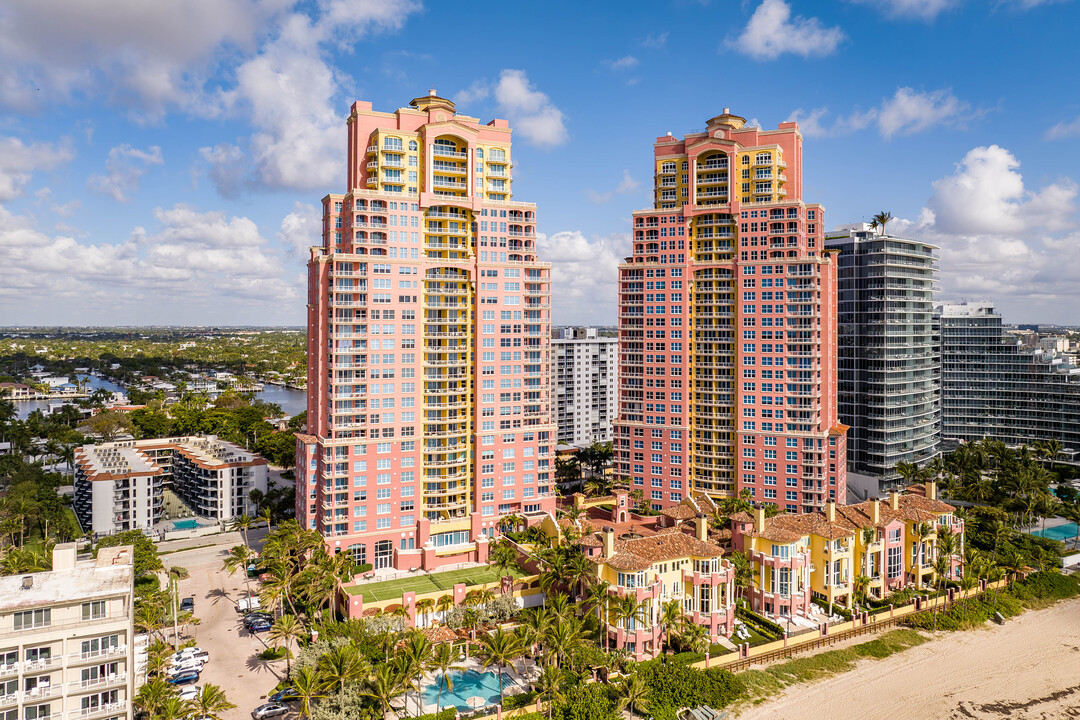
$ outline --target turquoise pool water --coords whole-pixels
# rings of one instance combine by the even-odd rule
[[[173,530],[189,530],[199,528],[199,523],[197,519],[185,519],[183,520],[178,520],[173,522]]]
[[[499,675],[496,671],[479,672],[472,670],[454,671],[449,674],[453,690],[447,688],[443,676],[439,675],[433,683],[423,689],[423,702],[434,704],[439,698],[440,684],[442,688],[441,704],[443,708],[455,707],[459,710],[466,711],[474,710],[478,706],[469,706],[467,699],[478,696],[485,698],[485,705],[493,705],[499,703]],[[508,689],[513,682],[512,677],[503,672],[504,687]]]
[[[1031,534],[1061,541],[1073,539],[1077,536],[1077,523],[1068,523],[1059,526],[1047,528],[1045,534],[1041,530],[1033,532]]]

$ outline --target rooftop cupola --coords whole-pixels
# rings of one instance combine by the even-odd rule
[[[734,130],[741,128],[746,124],[746,119],[742,117],[730,113],[729,108],[724,108],[723,113],[708,120],[706,126],[710,131],[721,127]]]
[[[432,88],[427,96],[418,97],[410,101],[410,106],[421,111],[426,111],[440,107],[450,111],[451,113],[456,112],[454,102],[448,99],[440,97],[436,94],[436,90]]]

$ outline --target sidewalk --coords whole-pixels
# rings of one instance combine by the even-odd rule
[[[231,547],[243,544],[243,538],[241,532],[226,532],[178,540],[166,541],[157,544],[158,552],[175,552],[187,549],[221,545]],[[259,551],[267,534],[266,526],[248,530],[248,540],[253,550]]]

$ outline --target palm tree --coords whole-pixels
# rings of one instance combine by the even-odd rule
[[[708,635],[705,627],[696,623],[688,622],[684,624],[682,633],[679,638],[680,645],[686,649],[693,652],[703,652],[708,647]]]
[[[422,714],[422,708],[420,692],[423,673],[429,668],[433,655],[433,647],[426,635],[418,631],[411,631],[406,639],[401,657],[405,660],[406,674],[410,679],[415,676],[416,680],[414,686],[417,693],[417,715]]]
[[[916,464],[904,462],[899,462],[895,467],[896,472],[904,479],[906,484],[911,485],[921,474],[920,468]]]
[[[216,720],[223,720],[222,714],[226,711],[236,707],[236,705],[228,701],[225,693],[218,685],[208,684],[201,687],[199,692],[191,703],[191,708],[195,717]]]
[[[864,561],[863,573],[871,576],[873,568],[870,567],[872,554],[869,549],[871,544],[876,540],[876,531],[874,527],[866,527],[862,529],[863,557]]]
[[[312,700],[323,698],[324,681],[314,667],[304,667],[299,669],[295,676],[290,678],[293,689],[290,699],[296,699],[300,701],[300,718],[311,718]]]
[[[948,577],[951,570],[951,559],[946,555],[940,553],[934,562],[934,568],[937,579],[940,592],[944,592]],[[935,632],[938,612],[935,606],[934,621],[934,628]],[[947,600],[943,600],[943,605],[947,604]]]
[[[268,639],[275,648],[283,644],[286,652],[287,670],[287,678],[291,673],[291,658],[290,645],[293,640],[298,641],[307,634],[302,624],[292,615],[283,615],[276,620],[269,630]]]
[[[562,593],[558,593],[549,597],[546,602],[544,608],[553,618],[560,619],[565,619],[571,617],[574,613],[574,606],[571,604],[568,596]]]
[[[569,619],[559,619],[549,629],[544,638],[545,649],[552,653],[556,664],[561,667],[564,659],[570,655],[580,642],[581,638],[581,623],[574,618]]]
[[[500,698],[500,704],[504,704],[504,676],[502,670],[508,666],[511,672],[516,672],[513,666],[514,660],[522,655],[522,650],[513,634],[505,631],[500,627],[493,632],[485,634],[481,639],[481,654],[484,669],[493,664],[499,668]]]
[[[441,696],[444,686],[448,692],[453,692],[453,681],[449,673],[453,670],[462,670],[465,666],[457,664],[461,656],[460,650],[452,643],[440,643],[434,650],[428,668],[439,675],[439,680],[436,715],[441,714]]]
[[[852,590],[857,602],[865,605],[867,592],[872,578],[865,574],[860,574],[852,579]]]
[[[432,598],[424,598],[416,602],[416,608],[417,612],[421,613],[423,618],[423,627],[429,625],[430,613],[436,606],[436,601]]]
[[[1077,528],[1076,536],[1074,540],[1076,547],[1080,547],[1080,503],[1071,503],[1073,504],[1063,505],[1060,511],[1061,515],[1075,524]]]
[[[633,673],[622,678],[617,687],[618,696],[617,707],[620,712],[628,708],[630,712],[630,720],[635,720],[634,710],[644,713],[648,712],[647,702],[649,697],[649,687],[639,674]]]
[[[153,678],[141,686],[134,700],[135,706],[147,713],[151,717],[158,717],[166,700],[175,695],[175,688],[163,678]]]
[[[328,686],[338,685],[340,707],[344,705],[345,684],[361,679],[366,673],[366,664],[352,645],[344,645],[335,647],[318,659],[317,669]]]
[[[404,670],[398,662],[378,664],[373,668],[372,673],[367,682],[368,689],[360,694],[364,696],[372,698],[379,704],[381,712],[385,713],[391,710],[391,702],[407,688]]]
[[[913,569],[916,581],[921,580],[922,574],[921,566],[924,564],[924,547],[925,541],[930,535],[934,533],[934,529],[930,523],[923,521],[914,526],[913,533],[916,538],[916,550],[912,561]]]
[[[513,547],[506,541],[500,540],[494,543],[489,554],[488,562],[491,567],[496,571],[500,578],[510,574],[510,571],[518,567],[518,563],[517,554]]]
[[[548,705],[548,718],[551,720],[553,712],[554,705],[565,698],[563,691],[566,680],[566,676],[563,670],[553,665],[546,665],[535,683],[539,698],[546,698]]]
[[[232,547],[223,562],[222,569],[231,576],[239,569],[243,569],[246,596],[250,598],[251,594],[248,574],[247,570],[252,560],[252,554],[250,548],[245,544]]]
[[[881,234],[884,235],[887,223],[893,219],[892,214],[886,211],[881,211],[881,212],[873,216],[872,227],[880,228]]]
[[[674,636],[674,630],[682,626],[685,621],[680,601],[676,599],[672,599],[663,603],[660,616],[660,623],[663,630],[664,640],[667,646],[671,648],[671,642]]]
[[[453,596],[449,594],[446,594],[439,597],[436,603],[436,610],[442,614],[444,625],[445,623],[445,613],[454,607],[454,600]]]
[[[181,700],[178,696],[174,695],[165,699],[158,710],[158,714],[154,716],[154,720],[186,720],[192,713],[192,703],[189,701]]]

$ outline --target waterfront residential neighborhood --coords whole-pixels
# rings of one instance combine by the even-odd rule
[[[756,0],[671,6],[451,6],[412,0],[130,5],[106,0],[91,8],[46,0],[4,7],[0,102],[10,118],[0,131],[0,437],[0,720],[708,720],[774,718],[1031,720],[1073,716],[1080,705],[1080,317],[1077,186],[1066,158],[1080,139],[1077,99],[1026,58],[1075,59],[1076,3]],[[475,28],[501,53],[450,53],[448,29]],[[1019,47],[1007,63],[988,47]]]

